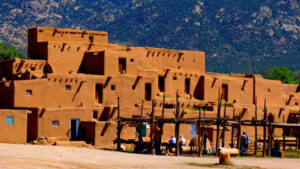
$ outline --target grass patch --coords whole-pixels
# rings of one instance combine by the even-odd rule
[[[226,107],[233,107],[233,104],[231,103],[225,103],[227,104],[224,103],[220,106],[225,107],[226,104]]]
[[[257,166],[242,166],[234,165],[234,164],[230,162],[231,163],[227,163],[221,164],[217,163],[211,164],[213,163],[204,163],[188,162],[184,162],[185,165],[187,165],[199,167],[213,168],[217,168],[234,169],[263,169]]]
[[[298,110],[289,109],[289,112],[292,113],[300,113],[300,111]]]
[[[285,157],[288,158],[300,158],[300,150],[291,149],[287,149],[285,152]]]

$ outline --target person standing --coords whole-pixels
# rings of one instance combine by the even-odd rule
[[[243,145],[244,151],[243,151],[246,155],[248,152],[249,136],[248,138],[248,136],[244,131],[242,136],[244,140],[243,141]]]

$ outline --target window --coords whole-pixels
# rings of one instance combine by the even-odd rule
[[[93,43],[94,38],[92,37],[94,36],[89,36],[89,42],[92,43]]]
[[[98,118],[98,111],[93,111],[93,118],[96,119]]]
[[[115,89],[115,85],[111,85],[111,90],[114,91]]]
[[[130,62],[134,62],[134,61],[133,57],[131,60],[130,58]]]
[[[26,95],[31,96],[32,94],[32,90],[26,90]]]
[[[6,116],[6,125],[14,125],[14,116]]]
[[[59,126],[59,121],[52,121],[52,126]]]
[[[177,77],[175,76],[174,75],[173,80],[177,80]]]
[[[191,79],[187,78],[185,80],[185,93],[190,94],[190,80]]]
[[[65,88],[66,91],[71,91],[71,86],[70,85],[66,85]]]

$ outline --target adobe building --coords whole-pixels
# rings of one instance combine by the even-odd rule
[[[84,140],[99,148],[113,148],[117,133],[117,98],[120,97],[120,107],[121,117],[139,117],[141,108],[142,100],[144,101],[144,114],[151,113],[152,100],[155,106],[154,113],[156,117],[161,116],[163,96],[165,93],[165,117],[174,118],[176,95],[178,90],[181,113],[184,117],[198,117],[198,106],[206,107],[206,117],[217,117],[217,108],[218,92],[222,92],[222,100],[230,105],[227,109],[227,117],[233,117],[231,112],[235,109],[236,114],[243,114],[243,119],[254,119],[255,98],[258,104],[258,119],[263,119],[263,107],[265,98],[268,106],[268,113],[272,113],[274,122],[282,122],[285,115],[285,122],[294,122],[299,111],[300,95],[300,89],[298,85],[283,84],[279,81],[263,79],[261,75],[251,74],[218,74],[205,72],[205,53],[198,51],[187,51],[145,47],[129,47],[108,43],[108,34],[105,32],[37,27],[28,30],[28,60],[13,59],[0,62],[0,129],[1,135],[0,142],[23,143],[42,137],[66,138],[72,140]],[[128,124],[122,127],[121,138],[126,139],[137,139],[136,126]],[[188,141],[195,133],[195,126],[188,124],[181,124],[180,131]],[[165,124],[163,138],[166,141],[174,132],[174,124]],[[206,128],[209,140],[214,143],[216,139],[216,130],[214,126]],[[254,130],[250,127],[243,127],[241,131],[246,131],[251,139],[254,135]],[[226,145],[229,145],[230,130],[228,127],[225,134]],[[275,130],[275,136],[281,136],[283,130]],[[263,131],[259,128],[257,135],[261,136]],[[146,136],[150,134],[146,126]]]

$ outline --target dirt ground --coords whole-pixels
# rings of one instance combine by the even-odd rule
[[[201,168],[200,167],[187,165],[188,162],[211,164],[219,162],[217,157],[205,157],[201,158],[195,157],[186,157],[182,156],[178,157],[170,156],[162,156],[144,155],[118,152],[88,148],[67,147],[59,146],[30,145],[10,144],[0,143],[0,168],[12,168],[35,169],[33,168],[46,169],[54,168],[61,169],[85,169],[83,168],[115,169],[119,168],[126,169],[144,169],[153,168],[157,169],[162,168],[180,169],[184,168],[191,169]],[[280,168],[285,169],[300,168],[300,159],[261,158],[231,158],[234,165],[228,168],[246,168],[242,166],[249,166],[249,168],[267,168],[278,169]]]

